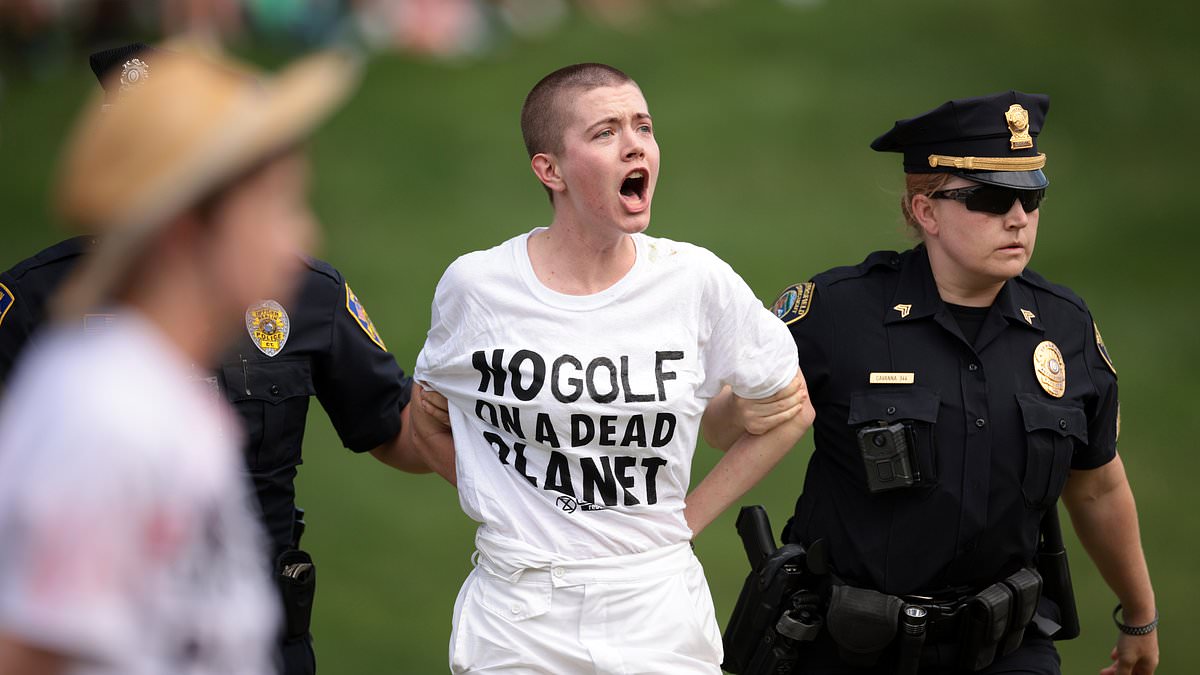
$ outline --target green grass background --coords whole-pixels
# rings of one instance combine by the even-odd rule
[[[1039,145],[1048,155],[1051,184],[1033,267],[1088,299],[1119,370],[1123,407],[1122,453],[1141,509],[1142,535],[1162,611],[1163,674],[1200,673],[1200,654],[1187,644],[1197,635],[1200,446],[1198,342],[1196,176],[1199,49],[1187,3],[837,0],[820,2],[741,0],[693,14],[659,12],[656,20],[621,32],[574,18],[558,33],[538,40],[508,42],[478,61],[450,65],[391,55],[374,60],[358,97],[315,138],[315,206],[327,228],[322,255],[344,271],[402,365],[411,367],[428,325],[430,297],[443,268],[462,252],[489,246],[550,219],[546,198],[528,170],[517,123],[522,97],[537,79],[558,66],[584,60],[606,61],[631,72],[647,93],[664,159],[650,233],[704,244],[733,265],[768,304],[780,288],[832,266],[857,262],[872,250],[907,246],[896,205],[901,181],[899,156],[872,153],[867,144],[893,122],[953,98],[1013,88],[1052,94],[1053,107]],[[452,603],[469,566],[473,525],[459,510],[454,491],[434,477],[405,475],[343,450],[319,406],[313,406],[299,490],[310,523],[306,543],[321,567],[314,628],[322,673],[444,673]],[[81,58],[77,72],[9,82],[0,110],[0,267],[5,267],[61,237],[47,206],[57,149],[82,99],[95,86]],[[1117,633],[1107,617],[1115,600],[1072,537],[1074,571],[1084,637],[1061,645],[1066,673],[1093,673],[1106,664]],[[746,568],[730,513],[697,541],[723,623],[731,608]],[[806,439],[743,503],[764,503],[780,528],[800,487],[812,441]],[[711,466],[717,453],[703,446],[697,453],[697,477]]]

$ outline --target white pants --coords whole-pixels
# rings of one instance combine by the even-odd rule
[[[700,564],[686,543],[636,554],[584,560],[564,560],[513,541],[491,536],[481,528],[476,540],[478,563],[464,584],[455,603],[450,650],[450,672],[516,675],[721,675],[722,645],[711,596]]]

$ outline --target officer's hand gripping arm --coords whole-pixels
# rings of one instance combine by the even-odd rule
[[[733,394],[730,388],[726,387],[710,403],[703,416],[701,430],[706,441],[717,450],[726,451],[745,433],[761,435],[800,414],[809,403],[807,389],[802,373],[798,372],[792,381],[772,396],[762,399],[746,399]]]

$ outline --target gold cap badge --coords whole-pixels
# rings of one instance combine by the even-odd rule
[[[245,314],[245,322],[248,333],[252,340],[259,350],[269,357],[277,355],[283,348],[288,338],[290,331],[290,319],[282,306],[274,300],[265,300],[249,307]]]
[[[140,59],[134,58],[124,63],[122,69],[122,73],[120,81],[120,93],[124,93],[142,84],[150,79],[150,65]]]
[[[1043,341],[1034,349],[1033,362],[1035,374],[1039,383],[1048,394],[1056,398],[1061,398],[1065,391],[1065,365],[1060,350],[1053,342]]]
[[[1015,150],[1033,148],[1033,140],[1029,133],[1029,118],[1028,113],[1020,104],[1012,104],[1004,116],[1011,134],[1010,143],[1010,149]]]

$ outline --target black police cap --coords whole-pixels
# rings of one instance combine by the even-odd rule
[[[157,50],[142,43],[135,43],[92,53],[89,58],[90,67],[108,94],[116,94],[124,87],[135,85],[142,77],[147,77],[149,72],[148,61],[153,59],[153,55]]]
[[[1049,184],[1042,170],[1047,157],[1037,150],[1037,140],[1049,108],[1049,96],[1009,91],[983,96],[949,101],[930,111],[912,118],[897,121],[892,129],[872,142],[871,148],[877,151],[903,153],[905,173],[952,173],[974,181],[1022,189],[1043,189]]]

